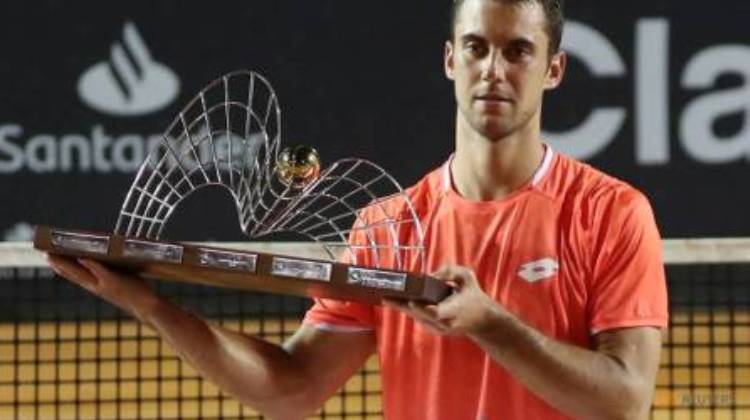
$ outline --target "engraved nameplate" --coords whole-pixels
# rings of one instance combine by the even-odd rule
[[[253,254],[238,253],[226,251],[222,251],[207,249],[198,249],[199,265],[207,267],[240,271],[251,273],[256,273],[257,255]]]
[[[104,255],[108,254],[109,241],[109,237],[100,235],[73,233],[53,230],[51,234],[51,242],[54,247],[58,249],[72,251],[85,252]]]
[[[407,277],[406,273],[398,273],[375,270],[350,267],[348,270],[347,283],[352,284],[359,285],[370,288],[400,291],[405,291]]]
[[[271,274],[286,277],[295,277],[310,280],[315,280],[329,282],[331,277],[332,263],[317,262],[275,257],[272,263]]]
[[[163,244],[127,239],[124,244],[123,256],[162,262],[181,263],[183,255],[183,247],[169,244]]]

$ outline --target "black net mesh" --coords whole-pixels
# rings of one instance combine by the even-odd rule
[[[221,393],[211,384],[202,380],[148,329],[133,322],[125,315],[73,285],[54,277],[48,269],[7,267],[0,270],[0,419],[248,419],[259,418],[254,412]],[[709,264],[668,266],[671,315],[671,325],[663,352],[652,413],[654,419],[750,419],[750,264]],[[230,327],[279,343],[294,331],[310,302],[304,299],[237,292],[205,287],[159,283],[161,291],[192,310]],[[381,418],[380,381],[376,362],[373,358],[318,414],[318,418]]]
[[[0,419],[253,419],[262,417],[222,393],[210,383],[199,378],[189,365],[182,363],[152,331],[132,321],[129,317],[74,285],[55,277],[47,268],[3,268],[0,275]],[[160,282],[159,291],[186,307],[230,328],[263,337],[272,342],[280,343],[294,332],[310,302],[306,299],[229,291],[221,289]],[[318,414],[318,418],[375,418],[380,416],[380,383],[376,360],[372,359]]]
[[[661,419],[750,419],[750,264],[691,264],[667,266],[670,303],[670,327],[662,356],[662,360],[651,417]]]

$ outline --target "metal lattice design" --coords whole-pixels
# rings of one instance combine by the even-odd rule
[[[280,147],[281,131],[281,112],[276,94],[268,81],[255,72],[235,72],[211,82],[182,110],[142,165],[124,201],[115,230],[120,235],[158,239],[170,217],[184,199],[204,186],[224,187],[234,198],[243,232],[253,238],[280,232],[292,232],[303,235],[322,244],[332,258],[338,258],[344,251],[349,262],[412,271],[424,270],[423,231],[408,195],[390,175],[376,164],[360,159],[343,159],[324,169],[317,179],[302,189],[287,185],[278,179],[274,170]]]

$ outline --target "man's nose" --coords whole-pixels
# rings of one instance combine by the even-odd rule
[[[486,56],[482,76],[483,80],[488,81],[501,81],[505,79],[506,67],[507,63],[501,51],[495,50]]]

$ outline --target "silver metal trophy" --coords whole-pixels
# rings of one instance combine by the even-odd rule
[[[436,302],[449,292],[444,285],[425,276],[424,232],[409,197],[394,178],[376,164],[362,159],[342,159],[323,169],[318,151],[309,146],[282,147],[281,142],[281,112],[277,96],[269,82],[258,73],[243,71],[228,74],[210,83],[180,112],[140,168],[122,206],[113,235],[39,227],[34,245],[49,252],[97,258],[153,278],[197,282],[237,288],[302,295],[378,302],[383,296]],[[324,247],[330,261],[320,261],[163,242],[160,237],[165,225],[183,200],[198,190],[210,186],[224,187],[233,197],[243,232],[252,239],[280,232],[292,232],[309,238]]]

